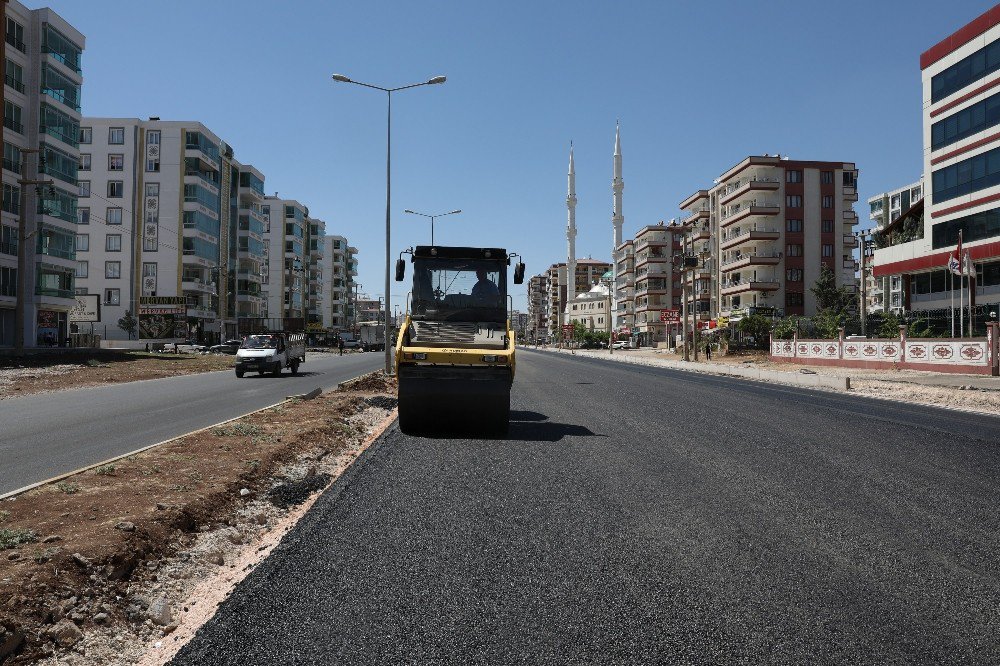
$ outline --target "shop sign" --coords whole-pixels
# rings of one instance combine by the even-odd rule
[[[69,311],[69,323],[94,322],[100,322],[100,299],[98,294],[75,295],[76,306]]]

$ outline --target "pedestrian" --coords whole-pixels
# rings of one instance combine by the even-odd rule
[[[706,343],[705,350],[706,361],[710,361],[711,359],[711,343]]]
[[[339,355],[342,356],[344,352],[344,343],[343,338],[339,337],[338,338],[337,344],[339,352]]]

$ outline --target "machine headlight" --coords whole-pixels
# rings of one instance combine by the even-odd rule
[[[485,362],[497,362],[499,356],[495,355],[484,355],[481,359]]]
[[[404,352],[404,359],[411,360],[426,360],[426,353],[418,353]]]

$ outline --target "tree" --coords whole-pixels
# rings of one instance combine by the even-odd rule
[[[771,319],[760,315],[751,315],[741,319],[736,326],[744,338],[753,337],[756,346],[762,346],[766,344],[771,330],[772,324]]]
[[[118,325],[120,329],[127,333],[129,340],[133,338],[138,325],[138,322],[130,310],[127,310],[122,318],[118,319]]]
[[[816,296],[818,310],[825,310],[829,309],[838,315],[843,314],[854,306],[854,295],[844,286],[836,287],[836,275],[827,265],[822,264],[820,276],[810,290]]]
[[[789,340],[793,339],[798,328],[799,318],[794,316],[784,318],[775,322],[774,328],[772,334],[774,339]]]

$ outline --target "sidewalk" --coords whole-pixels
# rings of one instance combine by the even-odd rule
[[[850,394],[1000,415],[1000,378],[980,375],[955,374],[908,370],[873,370],[806,365],[771,361],[766,352],[747,355],[713,356],[712,361],[705,361],[702,353],[697,363],[684,363],[682,355],[659,349],[616,350],[611,355],[607,349],[593,350],[561,350],[556,347],[538,347],[538,351],[545,351],[660,367],[669,367],[701,372],[713,373],[711,366],[717,366],[717,374],[727,374],[729,368],[754,368],[763,371],[776,382],[785,383],[776,375],[789,374],[789,383],[799,384],[804,375],[820,378],[850,378]],[[531,345],[524,349],[535,350]]]

